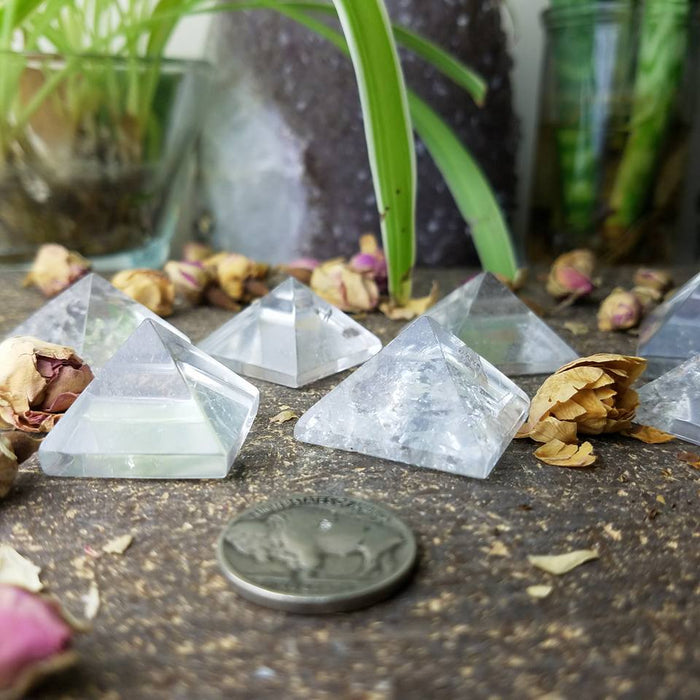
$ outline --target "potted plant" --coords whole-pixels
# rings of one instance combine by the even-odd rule
[[[8,51],[15,35],[20,34],[25,52],[35,51],[49,43],[54,55],[9,54],[0,73],[2,171],[0,185],[19,199],[16,215],[0,214],[0,258],[8,256],[3,247],[25,235],[66,243],[51,210],[36,227],[38,212],[45,204],[72,201],[88,200],[88,209],[104,218],[75,215],[66,230],[80,235],[71,245],[88,254],[110,254],[137,239],[138,222],[144,223],[140,233],[151,236],[152,265],[158,265],[176,213],[177,183],[204,99],[198,93],[207,69],[200,65],[171,64],[163,59],[164,46],[178,21],[186,14],[257,9],[279,11],[326,37],[352,58],[359,87],[383,241],[388,261],[390,295],[401,304],[410,298],[415,246],[415,162],[412,129],[417,131],[437,163],[463,215],[469,220],[483,267],[511,278],[516,274],[516,262],[506,224],[482,172],[445,123],[427,105],[405,88],[394,37],[433,63],[481,102],[486,87],[480,78],[440,48],[414,34],[391,25],[382,0],[335,0],[333,4],[276,0],[246,0],[218,5],[204,0],[129,0],[124,7],[101,0],[88,0],[79,7],[52,0],[8,0],[0,15],[0,49]],[[88,157],[61,168],[69,175],[62,190],[46,174],[56,174],[56,152],[48,147],[60,142],[59,152],[69,161],[88,152]],[[94,187],[76,175],[107,167]],[[330,16],[338,18],[342,32],[322,20]],[[165,117],[166,106],[177,106],[176,116]],[[52,133],[67,114],[68,121],[58,134]],[[39,147],[29,151],[20,144],[38,142]],[[44,157],[49,150],[54,161],[48,166]],[[33,163],[27,180],[25,163]]]

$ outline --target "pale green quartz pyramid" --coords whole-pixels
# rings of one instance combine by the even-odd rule
[[[39,461],[45,473],[56,476],[136,478],[218,478],[226,476],[248,433],[258,408],[259,391],[249,383],[159,324],[146,319],[117,351],[43,442],[39,451]]]
[[[551,373],[578,357],[575,351],[560,338],[515,295],[491,274],[483,272],[454,291],[425,313],[508,376]]]
[[[700,445],[700,353],[638,390],[640,404],[636,413],[636,421],[641,424],[650,425],[663,431],[668,432],[696,445]]]
[[[656,377],[679,365],[694,355],[700,353],[700,273],[698,273],[667,301],[656,308],[643,324],[640,330],[638,355],[647,358],[648,364],[645,376]]]
[[[101,368],[114,352],[145,319],[150,319],[187,340],[186,336],[146,308],[118,290],[97,274],[88,274],[48,302],[22,323],[10,332],[8,336],[32,336],[48,342],[69,346],[95,371]]]
[[[424,316],[407,327],[397,338],[308,410],[297,423],[294,436],[301,441],[361,453],[418,466],[480,478],[486,478],[526,418],[530,402],[522,390],[495,368],[433,320]]]
[[[233,370],[242,374],[286,386],[296,388],[364,362],[382,348],[378,338],[344,313],[315,294],[307,287],[290,277],[264,297],[252,304],[201,342],[199,347]]]

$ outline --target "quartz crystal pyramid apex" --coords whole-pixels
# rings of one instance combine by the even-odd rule
[[[700,353],[700,272],[675,293],[673,297],[655,309],[641,326],[637,353],[648,360],[646,376],[653,377],[658,376],[677,366],[693,355]]]
[[[529,405],[528,397],[510,380],[476,353],[430,318],[423,316],[406,328],[397,338],[307,411],[297,423],[294,436],[301,441],[370,455],[419,466],[480,478],[488,475],[525,419]]]
[[[475,351],[509,376],[518,375],[551,373],[563,365],[577,358],[576,352],[560,338],[513,293],[490,273],[483,272],[454,291],[425,313],[431,317]]]
[[[49,342],[72,347],[90,366],[95,371],[101,368],[114,352],[146,318],[156,322],[187,340],[186,336],[143,306],[118,290],[97,274],[92,273],[79,280],[43,306],[11,332],[9,336],[28,335]]]
[[[42,443],[39,455],[41,467],[48,475],[63,476],[158,478],[213,478],[226,476],[250,428],[258,407],[259,395],[257,389],[231,371],[162,326],[146,319],[116,352]]]
[[[638,390],[640,405],[637,410],[637,422],[651,426],[675,435],[689,442],[700,445],[700,354],[698,354]]]
[[[199,347],[233,370],[245,375],[296,388],[364,362],[382,348],[378,338],[341,311],[316,295],[310,289],[293,278],[289,278],[265,296],[237,315],[201,342]]]

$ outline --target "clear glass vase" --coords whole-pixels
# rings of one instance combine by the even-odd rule
[[[685,183],[694,92],[691,55],[698,50],[690,35],[697,30],[691,21],[691,0],[651,0],[635,4],[629,1],[578,2],[547,10],[543,16],[547,34],[547,47],[528,238],[528,257],[533,261],[551,258],[552,254],[578,247],[594,248],[608,262],[630,261],[653,262],[669,261],[675,254],[681,194]]]
[[[210,66],[205,62],[5,53],[0,56],[0,266],[18,266],[31,260],[38,246],[48,242],[60,243],[92,259],[97,270],[142,266],[158,267],[165,261],[178,218],[184,188],[209,89]]]

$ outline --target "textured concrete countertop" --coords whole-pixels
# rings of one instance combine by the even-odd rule
[[[81,615],[91,579],[100,587],[101,607],[90,633],[78,637],[79,666],[46,682],[34,695],[43,698],[431,698],[562,697],[697,698],[700,694],[699,610],[700,532],[700,473],[676,459],[685,443],[648,446],[619,436],[594,440],[599,466],[581,471],[540,465],[529,441],[514,441],[488,479],[481,481],[297,443],[293,438],[294,423],[270,424],[284,404],[301,413],[344,377],[344,373],[297,391],[257,381],[262,403],[252,431],[229,477],[222,481],[137,481],[60,479],[43,476],[34,459],[23,467],[12,494],[0,504],[0,538],[42,567],[42,579],[73,613]],[[213,546],[222,526],[243,508],[289,491],[355,495],[389,506],[415,530],[420,550],[420,565],[410,586],[390,600],[358,612],[325,616],[304,616],[271,611],[240,599],[218,569]],[[635,337],[595,332],[595,304],[574,307],[548,321],[581,354],[603,351],[634,353]],[[0,331],[6,332],[43,302],[37,291],[19,289],[20,276],[3,272],[0,294]],[[601,558],[558,578],[531,567],[526,556],[597,547]],[[200,309],[177,314],[171,321],[197,341],[229,317],[227,311]],[[108,540],[126,533],[134,534],[133,545],[122,555],[86,556],[86,546],[98,551]],[[466,271],[421,273],[418,291],[426,290],[430,277],[438,277],[445,293],[467,276]],[[362,321],[388,342],[403,325],[373,314]],[[565,320],[586,321],[592,334],[576,337],[562,328]],[[533,584],[554,585],[550,597],[536,601],[525,592]],[[616,271],[607,273],[599,297],[628,273]],[[543,378],[531,377],[516,381],[532,396]],[[524,293],[551,306],[534,279]]]

